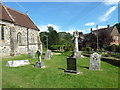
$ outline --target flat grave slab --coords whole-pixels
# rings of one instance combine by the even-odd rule
[[[16,67],[20,66],[29,65],[30,64],[29,60],[15,60],[13,61],[8,61],[6,65],[8,67]]]

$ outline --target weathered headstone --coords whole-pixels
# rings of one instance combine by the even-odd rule
[[[6,66],[11,67],[15,67],[22,66],[30,64],[29,60],[16,60],[14,61],[8,61],[6,65]]]
[[[29,50],[30,59],[31,58],[35,58],[35,54],[33,50]]]
[[[101,55],[100,55],[97,53],[93,53],[92,55],[91,53],[90,60],[90,64],[89,69],[92,70],[100,70],[100,65],[101,59]]]
[[[41,62],[41,54],[42,54],[40,50],[37,51],[38,57],[38,62],[36,62],[36,67],[39,68],[45,68],[45,66],[44,62]]]
[[[70,57],[68,58],[67,59],[67,69],[63,72],[68,73],[72,73],[79,74],[79,72],[77,70],[77,65],[76,58]]]
[[[46,51],[44,60],[45,59],[46,60],[50,60],[51,58],[52,53],[51,52],[49,49],[48,51]]]

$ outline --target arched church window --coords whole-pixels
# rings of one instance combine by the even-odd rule
[[[22,42],[22,34],[19,32],[17,35],[17,41],[20,45]]]

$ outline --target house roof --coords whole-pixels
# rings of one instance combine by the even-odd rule
[[[98,32],[103,32],[104,30],[108,30],[109,32],[110,33],[111,33],[114,27],[110,27],[108,28],[102,28],[98,29]],[[95,31],[91,31],[93,32],[97,32],[97,30],[93,30]]]
[[[25,14],[13,9],[3,5],[3,4],[0,3],[0,8],[2,8],[0,11],[1,12],[3,13],[0,13],[0,17],[1,15],[2,17],[1,16],[0,19],[7,21],[12,22],[16,25],[17,25],[29,28],[37,30],[40,30],[38,28],[30,18],[27,14]]]

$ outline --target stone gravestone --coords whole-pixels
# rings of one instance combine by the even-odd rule
[[[41,62],[41,53],[42,55],[41,51],[38,50],[37,52],[38,56],[38,62],[36,62],[36,67],[39,68],[45,68],[45,66],[44,62]]]
[[[30,59],[31,58],[35,58],[35,54],[33,50],[29,50]]]
[[[68,73],[72,73],[79,74],[79,72],[77,70],[77,65],[76,58],[70,57],[68,58],[67,59],[67,69],[63,72]]]
[[[29,60],[16,60],[14,61],[8,61],[6,65],[6,66],[11,67],[15,67],[22,66],[30,64]]]
[[[100,65],[101,59],[101,55],[100,55],[97,53],[93,53],[92,55],[91,53],[90,60],[90,64],[89,69],[92,70],[100,70]]]
[[[51,58],[52,53],[51,52],[49,49],[45,54],[45,58],[43,59],[48,60],[52,59]]]

